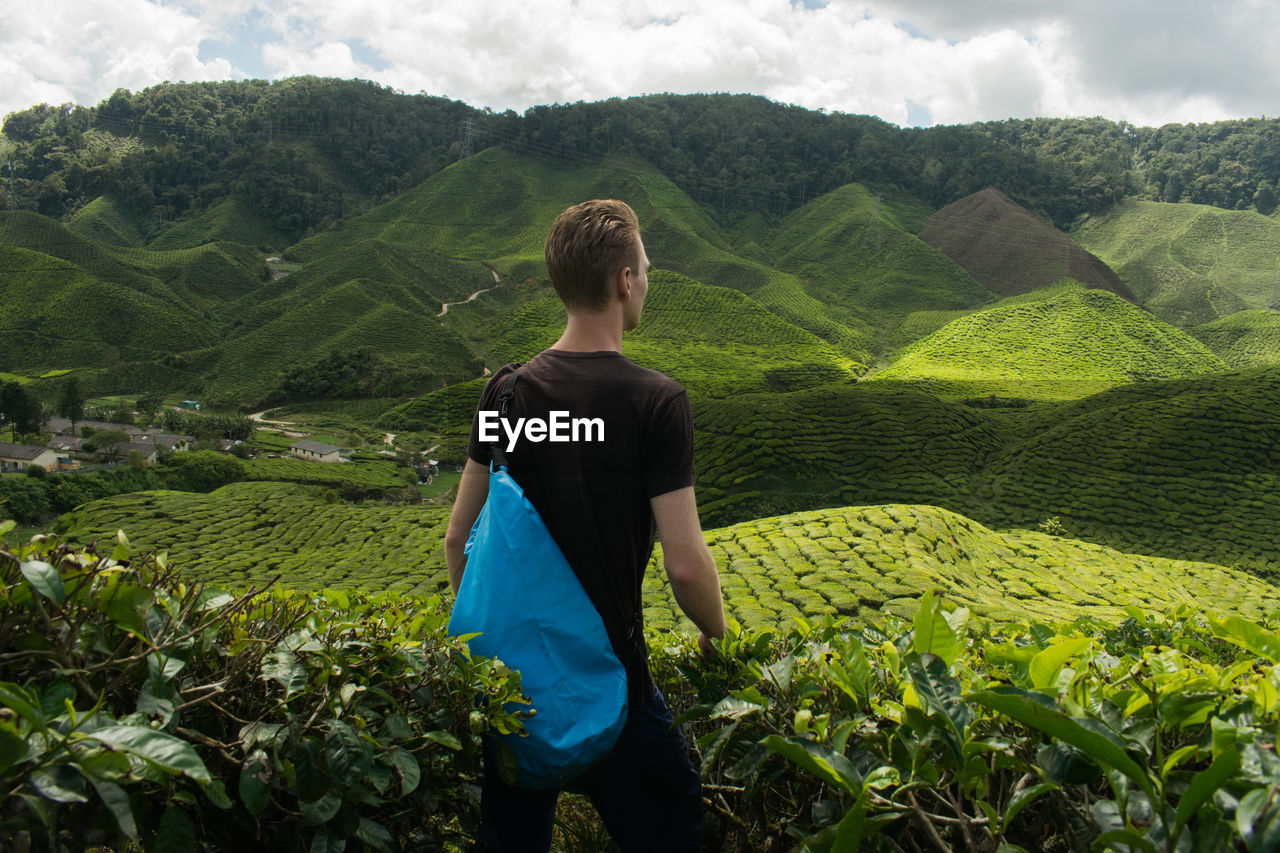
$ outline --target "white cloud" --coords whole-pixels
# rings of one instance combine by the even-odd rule
[[[1279,112],[1280,56],[1266,41],[1280,29],[1280,8],[1269,0],[1163,0],[1050,2],[1046,0],[836,0],[817,10],[784,0],[416,0],[144,0],[63,0],[38,10],[35,3],[0,11],[0,71],[6,80],[0,112],[44,101],[96,102],[121,85],[135,90],[163,80],[233,79],[261,67],[274,77],[301,74],[367,78],[410,92],[426,91],[500,109],[655,92],[751,92],[813,108],[875,114],[899,124],[922,114],[944,123],[1041,115],[1102,115],[1147,124]],[[223,46],[225,58],[200,60],[201,42]]]

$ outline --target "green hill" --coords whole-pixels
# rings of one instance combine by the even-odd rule
[[[1032,532],[998,533],[955,513],[929,506],[884,505],[829,509],[756,520],[705,533],[719,568],[729,614],[747,626],[764,627],[826,613],[865,617],[889,613],[910,617],[922,592],[934,588],[991,622],[1033,621],[1064,622],[1086,617],[1113,623],[1124,619],[1126,606],[1164,613],[1181,603],[1255,618],[1280,607],[1280,592],[1249,575],[1218,566],[1126,554],[1096,545]],[[209,494],[156,491],[106,498],[64,515],[58,530],[72,542],[110,541],[123,528],[136,550],[162,549],[191,579],[235,586],[262,583],[282,573],[281,585],[290,588],[358,588],[429,594],[447,586],[442,543],[448,507],[335,503],[329,488],[274,482],[248,482],[229,485]],[[643,588],[647,623],[655,628],[674,627],[682,621],[660,567],[660,552],[646,574]]]
[[[1050,222],[1028,211],[996,189],[985,189],[950,204],[930,216],[919,235],[923,241],[947,254],[989,289],[1003,296],[1016,295],[1054,284],[1069,277],[1090,287],[1108,291],[1135,302],[1133,294],[1106,264],[1077,245]]]
[[[850,184],[807,204],[783,220],[768,241],[769,254],[777,267],[798,274],[809,284],[809,291],[822,300],[857,306],[876,313],[894,315],[917,311],[967,309],[990,303],[997,298],[950,258],[912,234],[907,226],[928,213],[914,208],[903,210],[903,203],[886,202],[859,184]]]
[[[1206,563],[1184,562],[1127,554],[1094,544],[1025,531],[998,533],[960,515],[932,506],[889,505],[830,509],[756,520],[706,532],[718,566],[729,614],[748,627],[765,627],[826,613],[873,619],[887,612],[907,618],[915,613],[921,593],[933,589],[994,624],[1023,621],[1054,624],[1088,618],[1114,624],[1126,619],[1125,607],[1137,607],[1146,612],[1166,613],[1183,603],[1204,611],[1258,618],[1280,607],[1280,593],[1272,585],[1244,573]],[[652,626],[693,630],[678,611],[656,557],[644,581],[646,623]]]
[[[1055,515],[1069,535],[1140,553],[1233,564],[1280,573],[1280,542],[1276,535],[1276,520],[1280,518],[1280,372],[1273,369],[1126,386],[1073,403],[1031,412],[1030,434],[990,459],[974,491],[973,509],[966,514],[1005,525],[1033,526]]]
[[[124,529],[136,549],[162,549],[193,578],[230,586],[261,582],[283,573],[282,586],[305,589],[356,587],[431,593],[447,582],[443,553],[443,536],[448,517],[448,507],[336,502],[332,488],[276,482],[245,482],[231,484],[208,494],[156,490],[99,500],[62,517],[58,529],[71,540],[84,543],[113,540],[117,529]]]
[[[216,341],[217,333],[213,324],[145,291],[97,278],[73,263],[35,251],[0,244],[0,277],[5,281],[4,298],[0,300],[0,363],[7,367],[96,368],[158,357]]]
[[[891,383],[864,382],[857,385],[831,386],[785,394],[746,395],[719,401],[693,401],[699,502],[705,527],[800,510],[856,504],[912,502],[961,506],[986,458],[1003,447],[999,424],[984,412],[940,401],[927,394]]]
[[[1230,366],[1240,368],[1280,365],[1280,314],[1273,310],[1265,311],[1244,311],[1189,329],[1190,333],[1204,344]]]
[[[100,196],[83,207],[66,221],[67,228],[82,237],[112,246],[135,247],[141,245],[144,240],[135,218],[113,199],[104,196]]]
[[[1280,243],[1280,222],[1253,211],[1230,211],[1204,205],[1130,200],[1121,201],[1110,212],[1088,219],[1072,234],[1076,240],[1105,260],[1123,277],[1145,307],[1169,322],[1186,327],[1210,322],[1245,309],[1270,309],[1277,298],[1277,247]]]
[[[545,236],[556,215],[569,205],[591,197],[625,197],[641,219],[647,253],[655,266],[674,271],[703,283],[742,291],[776,315],[831,342],[844,356],[864,361],[872,338],[865,320],[847,306],[830,305],[808,293],[802,279],[734,253],[726,234],[703,210],[667,178],[643,162],[611,157],[593,165],[571,164],[492,148],[452,165],[391,202],[290,248],[287,257],[311,263],[373,238],[391,245],[426,247],[453,258],[484,262],[509,282],[532,284],[547,282],[542,253]]]
[[[177,222],[151,239],[147,247],[158,250],[169,250],[191,248],[213,242],[233,242],[265,250],[281,249],[291,242],[287,237],[275,230],[269,221],[255,211],[247,199],[233,196],[215,204],[194,217]]]
[[[874,378],[952,382],[970,397],[987,393],[1045,399],[1074,399],[1121,383],[1170,378],[1226,370],[1226,365],[1197,340],[1110,293],[1069,283],[1059,287],[1036,291],[959,318],[903,350],[890,365]]]

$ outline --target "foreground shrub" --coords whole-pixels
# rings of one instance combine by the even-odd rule
[[[1163,622],[1136,611],[1118,628],[1082,623],[1062,628],[969,626],[968,614],[925,594],[913,623],[798,625],[785,632],[730,632],[717,663],[701,667],[681,648],[657,653],[661,687],[695,729],[720,846],[743,850],[922,850],[1023,851],[1056,850],[1208,851],[1280,849],[1280,761],[1274,753],[1280,697],[1280,632],[1236,617],[1204,619],[1188,605]]]
[[[478,734],[490,726],[513,731],[520,723],[502,705],[519,697],[519,679],[494,661],[471,659],[461,645],[444,637],[447,613],[440,600],[326,590],[315,594],[252,589],[236,595],[187,582],[159,556],[132,560],[123,534],[110,556],[72,549],[43,536],[12,550],[0,547],[0,782],[7,797],[0,804],[0,833],[27,838],[39,849],[77,849],[129,839],[155,850],[220,849],[341,850],[349,840],[375,849],[432,848],[469,839],[478,807],[470,781],[478,765]]]

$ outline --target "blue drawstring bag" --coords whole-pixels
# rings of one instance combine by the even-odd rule
[[[497,658],[521,674],[522,691],[531,701],[536,714],[525,721],[526,735],[495,735],[509,745],[518,766],[517,785],[526,788],[558,788],[607,756],[627,720],[627,678],[597,611],[531,502],[507,471],[501,448],[495,448],[495,464],[490,468],[488,496],[466,544],[467,563],[449,622],[450,635],[479,634],[467,642],[473,654]],[[516,381],[514,371],[500,399],[503,417]]]

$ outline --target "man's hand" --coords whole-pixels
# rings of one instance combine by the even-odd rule
[[[703,656],[709,658],[713,658],[717,656],[717,651],[714,646],[708,638],[705,633],[700,631],[697,637],[697,644],[700,651]]]

